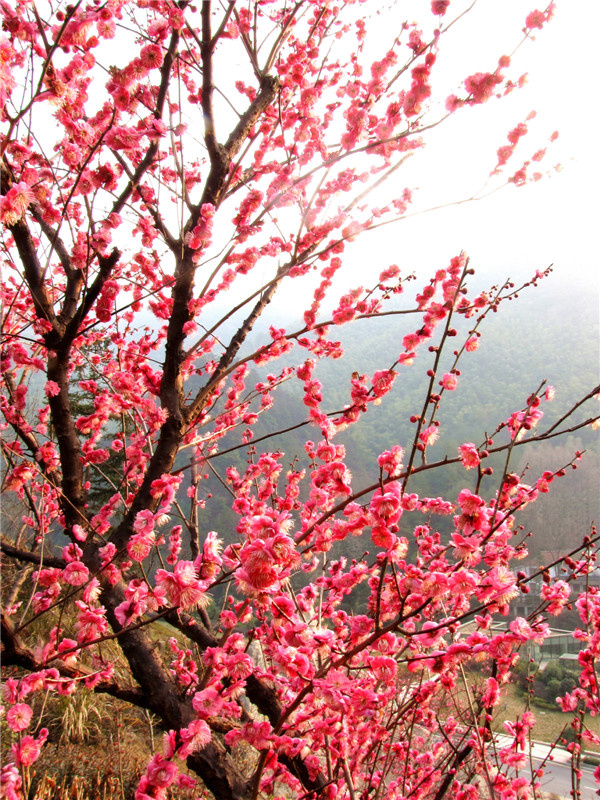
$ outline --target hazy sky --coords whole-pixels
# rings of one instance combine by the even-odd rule
[[[408,180],[412,170],[415,183],[423,188],[416,196],[416,204],[425,207],[468,197],[479,189],[494,164],[496,148],[506,143],[506,133],[535,109],[538,116],[529,124],[530,132],[520,143],[520,156],[515,155],[513,172],[557,129],[560,135],[540,166],[548,169],[560,161],[563,171],[532,185],[507,188],[482,201],[427,214],[402,223],[393,233],[403,252],[420,263],[434,265],[457,250],[466,249],[478,270],[518,270],[555,263],[558,272],[568,270],[570,280],[598,277],[598,183],[599,179],[597,82],[599,75],[596,38],[600,25],[600,3],[595,0],[558,0],[555,19],[538,34],[535,42],[527,42],[513,57],[513,67],[528,74],[528,85],[507,97],[457,115],[433,134],[422,159],[414,158],[402,179]],[[482,72],[490,68],[490,61],[502,53],[503,44],[514,42],[517,26],[534,6],[522,0],[505,0],[500,4],[480,0],[457,30],[451,47],[440,47],[440,64],[450,93],[456,81],[480,65]]]
[[[553,175],[522,187],[509,186],[482,200],[410,217],[383,230],[362,235],[347,251],[344,259],[353,276],[344,278],[347,285],[371,284],[376,270],[396,262],[403,271],[416,270],[423,278],[431,270],[447,264],[452,256],[465,250],[478,274],[487,282],[510,277],[518,281],[527,279],[536,271],[554,263],[553,283],[577,283],[599,293],[598,201],[597,196],[599,181],[597,82],[599,75],[596,38],[600,25],[600,0],[558,0],[554,19],[512,55],[511,76],[529,74],[526,86],[499,101],[492,99],[484,105],[462,110],[428,135],[428,146],[395,174],[392,190],[398,196],[404,187],[417,188],[413,210],[466,199],[481,189],[496,162],[496,150],[507,142],[506,135],[533,110],[537,112],[505,175],[511,175],[558,130],[560,135],[539,167]],[[518,44],[526,15],[537,6],[525,0],[480,0],[441,45],[433,81],[434,95],[444,97],[456,91],[468,74],[493,70],[499,57]],[[381,19],[391,12],[406,17],[414,7],[416,20],[423,17],[424,0],[399,2],[395,12],[382,7]],[[381,26],[380,52],[373,57],[382,57],[396,31],[387,18]],[[301,288],[296,282],[284,292],[285,303],[297,303]],[[451,0],[449,11],[465,6],[457,0]],[[562,166],[560,173],[551,169],[559,162]],[[368,23],[377,27],[377,17]]]
[[[510,186],[483,200],[414,216],[376,232],[363,235],[347,251],[344,259],[349,269],[342,281],[347,285],[372,284],[374,275],[393,262],[404,271],[418,270],[421,274],[447,264],[451,257],[464,249],[479,275],[499,280],[509,276],[519,280],[554,262],[556,281],[593,282],[593,291],[598,291],[597,190],[599,179],[597,85],[599,75],[596,38],[600,25],[600,0],[557,0],[555,19],[512,55],[511,77],[528,72],[528,85],[500,101],[492,99],[482,106],[461,110],[427,135],[427,148],[412,158],[394,175],[391,191],[399,196],[405,187],[415,189],[413,211],[468,198],[481,189],[496,160],[496,149],[507,143],[506,135],[533,110],[538,111],[506,174],[510,175],[558,130],[560,135],[541,165],[544,171],[560,161],[564,168],[550,178],[520,188]],[[527,14],[536,7],[536,0],[477,0],[470,12],[443,39],[433,74],[434,96],[443,99],[460,88],[465,77],[477,71],[492,71],[500,55],[507,54],[518,44]],[[370,0],[359,7],[368,16],[367,29],[374,42],[372,58],[379,58],[393,43],[403,21],[430,19],[430,0],[403,0],[393,3]],[[279,303],[298,305],[308,287],[295,280],[281,295]],[[468,0],[451,0],[445,23],[468,4]],[[269,280],[271,263],[253,280]],[[362,276],[364,264],[369,264],[369,278]],[[246,64],[231,71],[236,79]],[[244,295],[244,281],[235,290]],[[119,56],[126,61],[129,56],[123,51]],[[537,0],[544,9],[547,0]]]

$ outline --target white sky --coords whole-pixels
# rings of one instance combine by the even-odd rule
[[[554,263],[558,275],[567,270],[569,280],[586,280],[598,274],[598,190],[599,175],[597,82],[599,77],[596,36],[600,26],[600,3],[596,0],[558,0],[555,19],[536,35],[536,42],[527,42],[512,58],[517,75],[528,72],[528,84],[508,97],[459,113],[433,133],[421,159],[415,157],[401,179],[410,185],[410,171],[421,190],[416,196],[416,205],[425,207],[468,197],[479,189],[494,164],[496,148],[506,143],[506,133],[535,109],[538,117],[529,124],[530,134],[521,141],[510,175],[556,130],[561,134],[540,165],[544,170],[560,162],[564,169],[548,179],[522,187],[511,186],[482,201],[423,215],[401,223],[386,239],[399,243],[402,254],[417,266],[437,266],[461,248],[468,252],[477,271],[500,270],[512,275]],[[446,40],[440,47],[439,65],[447,81],[448,92],[475,68],[491,70],[504,45],[511,45],[528,12],[536,6],[522,0],[504,0],[500,3],[481,0],[457,28],[451,48]]]
[[[526,87],[501,100],[457,112],[437,130],[429,131],[425,150],[412,158],[394,176],[393,192],[399,196],[405,187],[416,188],[414,210],[465,199],[480,189],[496,161],[496,149],[506,143],[506,133],[534,110],[538,112],[506,175],[511,174],[558,129],[560,136],[541,165],[544,170],[561,161],[564,169],[550,178],[519,188],[510,186],[481,201],[410,217],[399,223],[361,237],[346,252],[345,287],[374,281],[361,275],[367,262],[374,272],[396,262],[404,272],[416,269],[422,277],[427,271],[446,265],[452,256],[465,249],[476,272],[486,279],[527,278],[534,270],[555,263],[554,281],[594,281],[593,290],[598,289],[598,203],[595,197],[600,179],[597,88],[599,75],[596,38],[600,25],[600,0],[557,0],[555,19],[514,55],[510,74],[516,78],[525,71],[530,76]],[[443,39],[433,75],[434,96],[443,98],[457,90],[466,76],[478,70],[485,72],[495,69],[499,55],[508,54],[519,41],[525,17],[537,4],[543,8],[548,0],[477,0],[472,10]],[[372,58],[378,58],[390,47],[402,21],[413,12],[415,19],[430,18],[430,0],[402,0],[389,9],[384,1],[368,0],[359,10],[370,15],[368,30],[378,44]],[[304,287],[294,280],[276,304],[299,306]],[[452,0],[445,21],[467,4],[468,0]],[[270,264],[258,279],[268,279],[272,268]]]
[[[491,99],[485,105],[459,111],[437,129],[428,133],[427,147],[399,170],[392,190],[399,196],[405,187],[419,187],[412,210],[463,200],[480,190],[496,161],[496,149],[507,143],[506,135],[534,109],[537,113],[505,173],[511,175],[558,130],[559,136],[538,168],[553,175],[522,187],[509,186],[482,200],[414,216],[380,230],[360,236],[346,252],[344,287],[371,284],[379,270],[393,263],[426,279],[430,271],[445,265],[463,249],[483,282],[491,283],[510,277],[516,281],[528,280],[536,270],[554,264],[553,285],[578,283],[598,295],[600,284],[597,193],[600,180],[599,136],[597,35],[600,28],[600,0],[558,0],[554,19],[513,55],[510,75],[516,78],[527,71],[527,86],[500,100]],[[433,80],[434,95],[444,97],[456,91],[469,73],[493,71],[499,57],[517,46],[527,13],[538,7],[544,9],[546,0],[480,0],[442,42]],[[377,59],[388,49],[397,31],[389,23],[389,11],[382,3],[380,48]],[[298,309],[303,289],[296,280],[281,292],[277,305]],[[423,18],[423,6],[429,9],[429,0],[402,0],[395,13],[406,17],[414,7],[415,19]],[[451,0],[449,12],[465,5],[457,0]],[[559,162],[563,167],[559,173],[550,168]],[[369,14],[377,8],[366,3]],[[376,16],[368,26],[379,24]]]

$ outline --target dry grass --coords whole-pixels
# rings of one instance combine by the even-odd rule
[[[35,800],[62,800],[68,798],[75,800],[128,800],[134,796],[135,789],[151,755],[146,745],[138,740],[134,742],[129,740],[120,744],[107,740],[103,742],[75,744],[60,744],[50,743],[44,748],[35,766],[35,775],[31,784],[35,787]]]
[[[120,747],[108,741],[89,744],[47,745],[35,765],[35,771],[32,775],[30,796],[38,800],[133,800],[140,777],[144,772],[151,755],[148,744],[137,737],[123,737]],[[180,789],[174,786],[166,794],[167,800],[190,800],[198,795],[198,791]]]
[[[37,785],[35,792],[35,800],[122,800],[123,796],[122,787],[119,781],[113,776],[95,776],[94,780],[88,781],[77,776],[73,778],[63,776],[62,780],[44,775]]]

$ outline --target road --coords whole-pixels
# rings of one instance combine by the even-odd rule
[[[562,798],[570,799],[572,787],[571,780],[571,766],[570,755],[565,749],[555,748],[553,752],[554,760],[547,760],[544,766],[544,775],[540,780],[543,791],[555,794]],[[581,782],[580,784],[581,800],[598,800],[597,790],[600,790],[600,786],[595,783],[594,774],[595,766],[583,765]],[[534,767],[539,768],[547,756],[550,749],[547,745],[533,743],[532,752]],[[506,738],[507,744],[511,741],[508,737],[498,736],[499,745],[504,743],[499,740]]]
[[[542,785],[542,789],[547,792],[552,792],[560,797],[571,798],[571,769],[569,764],[557,762],[546,763],[544,776],[540,781]],[[581,795],[581,800],[598,800],[598,796],[596,792],[599,787],[595,784],[594,775],[594,768],[584,766],[582,770],[583,774],[580,787]],[[541,765],[541,760],[533,758],[536,766]]]

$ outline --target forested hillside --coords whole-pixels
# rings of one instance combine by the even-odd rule
[[[555,399],[544,407],[544,423],[557,419],[568,410],[572,398],[584,396],[597,382],[600,363],[598,285],[569,284],[559,277],[551,276],[534,288],[529,288],[483,321],[477,352],[462,354],[459,365],[460,375],[456,390],[443,394],[439,440],[429,454],[429,461],[455,457],[458,445],[470,441],[479,444],[544,381],[556,389]],[[528,471],[532,485],[545,469],[558,469],[569,462],[576,450],[585,451],[578,471],[569,470],[549,493],[522,511],[519,522],[536,534],[527,540],[531,563],[537,563],[545,553],[577,545],[593,521],[600,520],[600,451],[597,432],[587,427],[570,436],[513,453],[510,469],[516,472]],[[344,443],[356,490],[378,481],[377,456],[393,443],[408,448],[414,430],[409,418],[423,406],[432,354],[421,352],[412,365],[396,367],[398,373],[393,389],[379,405],[371,404],[360,425],[341,432],[335,442]],[[358,319],[340,328],[344,358],[320,360],[314,374],[323,384],[327,410],[334,412],[350,404],[350,379],[354,373],[372,375],[375,363],[393,365],[412,318],[394,314],[374,319]],[[306,465],[305,440],[311,437],[306,408],[302,402],[302,383],[293,375],[273,392],[273,407],[253,425],[254,443],[257,452],[282,450],[288,468],[298,461]],[[226,477],[229,466],[243,468],[248,457],[246,447],[240,447],[236,433],[220,442],[223,453],[201,464],[201,495],[207,499],[197,518],[201,535],[212,529],[227,542],[234,538],[238,517],[232,509],[233,496]],[[474,479],[457,463],[415,475],[411,489],[422,495],[452,497]],[[254,366],[246,382],[248,389],[299,358],[296,351],[258,370]],[[187,508],[186,492],[194,473],[184,450],[177,463],[187,476],[179,491],[181,507]],[[114,490],[99,473],[92,473],[92,501],[95,493],[105,500]],[[271,323],[293,331],[303,325],[291,315],[272,319]],[[358,550],[364,543],[349,539],[344,544],[345,552],[355,558],[363,555]],[[497,476],[484,477],[483,492],[492,495],[497,486]],[[265,332],[257,331],[248,346],[252,350],[265,341]],[[436,523],[443,533],[452,528],[451,518],[438,517]],[[457,347],[474,320],[470,319],[458,330]],[[504,463],[500,456],[490,458],[489,464],[500,470]],[[5,507],[5,523],[18,514]],[[499,434],[498,443],[506,439],[506,434]],[[312,438],[319,439],[320,433],[315,429]],[[110,474],[109,465],[104,466],[104,475]],[[235,442],[237,449],[227,452]]]
[[[457,445],[472,441],[478,444],[489,434],[545,380],[557,390],[554,401],[544,406],[544,423],[557,419],[569,408],[571,399],[585,394],[596,384],[599,370],[598,287],[566,283],[564,277],[552,275],[533,289],[529,288],[483,321],[478,351],[463,354],[459,366],[461,373],[457,388],[443,396],[440,437],[429,458],[455,457]],[[576,450],[585,450],[580,469],[568,471],[549,493],[523,511],[520,522],[535,532],[528,545],[533,563],[540,558],[541,552],[578,543],[593,521],[600,519],[600,452],[596,432],[588,428],[571,437],[513,453],[510,470],[520,472],[528,467],[532,484],[545,469],[556,469],[568,463]],[[378,480],[377,456],[392,444],[409,445],[413,428],[409,418],[422,407],[432,355],[422,352],[411,366],[400,366],[393,390],[378,406],[372,404],[361,425],[342,431],[335,441],[344,442],[355,488]],[[344,358],[323,360],[317,366],[316,376],[322,381],[329,411],[335,411],[350,403],[350,380],[353,372],[372,374],[375,362],[393,365],[408,325],[401,316],[392,315],[374,320],[356,320],[341,328]],[[273,393],[274,406],[265,425],[261,418],[253,428],[255,440],[293,426],[308,416],[302,402],[301,384],[293,377]],[[459,464],[415,476],[413,490],[425,495],[451,496],[465,486],[465,471]],[[226,540],[237,523],[226,490],[215,476],[208,480],[213,496],[201,524],[208,529],[216,529]],[[308,425],[258,442],[257,450],[283,450],[286,465],[303,456]],[[212,460],[211,467],[224,479],[227,465],[245,463],[245,452],[240,450]],[[263,379],[268,372],[278,372],[284,359],[269,364],[261,374],[254,372],[251,378]],[[291,316],[273,321],[291,330],[302,325]],[[496,487],[495,476],[486,477],[483,490],[492,494]],[[458,331],[457,344],[469,324],[475,324],[472,318]],[[451,524],[447,518],[437,518],[444,528]],[[489,463],[499,467],[503,462],[498,459]]]

